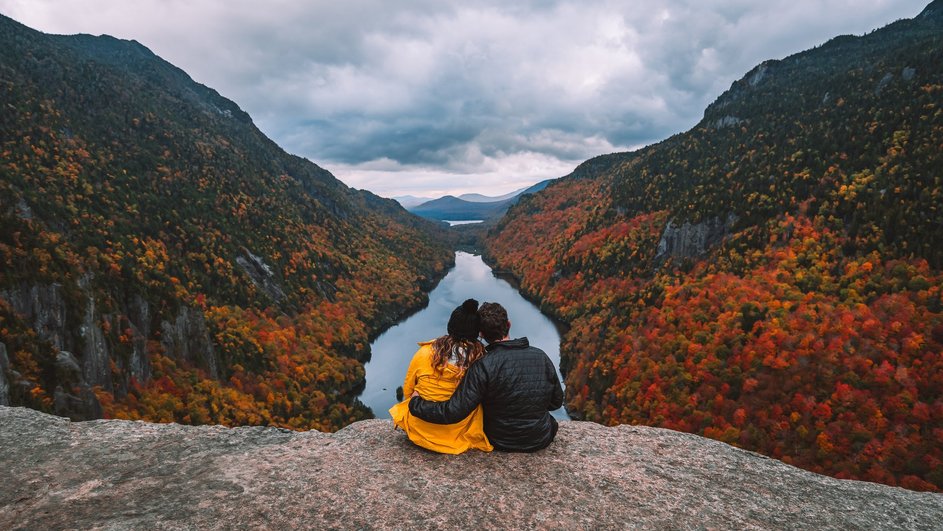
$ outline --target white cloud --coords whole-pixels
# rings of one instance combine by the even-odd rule
[[[388,197],[411,195],[430,197],[468,193],[481,193],[487,195],[498,195],[529,186],[551,176],[562,176],[573,170],[580,161],[566,161],[537,152],[524,152],[494,156],[485,156],[471,144],[466,147],[465,159],[476,164],[456,164],[449,168],[432,167],[415,165],[405,165],[389,159],[378,160],[357,164],[328,164],[324,167],[353,187],[377,190],[380,195]],[[455,166],[463,166],[460,170]]]
[[[0,12],[47,33],[102,33],[137,40],[249,111],[260,128],[289,151],[310,158],[353,186],[367,188],[381,194],[501,193],[569,172],[579,162],[591,156],[654,142],[695,125],[707,104],[758,62],[799,52],[845,32],[859,34],[919,12],[929,0],[666,0],[650,2],[612,0],[533,2],[415,0],[392,2],[380,0],[296,2],[292,1],[154,0],[0,0]]]

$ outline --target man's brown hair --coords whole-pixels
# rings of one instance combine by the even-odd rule
[[[478,313],[481,320],[480,330],[483,338],[490,343],[503,339],[508,335],[510,326],[506,310],[499,303],[484,303],[479,308]]]

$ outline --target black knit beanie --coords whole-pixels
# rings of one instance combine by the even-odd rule
[[[447,331],[449,335],[455,338],[473,340],[478,338],[480,327],[480,319],[477,312],[478,302],[473,299],[468,299],[460,306],[453,311],[448,322]]]

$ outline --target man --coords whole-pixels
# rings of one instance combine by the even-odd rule
[[[548,413],[563,405],[563,391],[555,369],[550,359],[542,350],[530,346],[526,337],[513,340],[509,338],[510,323],[505,309],[497,303],[484,303],[478,311],[481,321],[481,336],[488,342],[486,355],[469,367],[462,381],[449,400],[444,402],[426,401],[414,393],[409,405],[411,414],[432,423],[449,424],[457,422],[468,416],[480,402],[484,413],[484,430],[495,450],[515,452],[533,452],[547,447],[555,437],[558,428],[557,421]]]

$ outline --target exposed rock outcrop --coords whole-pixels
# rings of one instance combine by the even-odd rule
[[[764,62],[753,69],[748,75],[748,84],[753,87],[759,84],[766,76],[769,71],[769,62]]]
[[[280,303],[286,299],[286,294],[278,282],[273,271],[269,265],[265,263],[263,259],[244,248],[243,255],[237,257],[236,262],[240,267],[248,276],[258,291],[266,295],[270,300],[276,304]]]
[[[86,276],[79,279],[71,303],[66,296],[68,288],[60,284],[20,284],[0,292],[0,297],[8,302],[13,310],[36,332],[38,337],[69,357],[80,369],[80,373],[68,382],[54,381],[61,389],[48,389],[50,395],[55,395],[55,412],[77,420],[100,418],[101,407],[90,388],[97,386],[123,397],[132,377],[145,382],[150,376],[147,342],[152,338],[153,316],[149,303],[137,294],[119,306],[116,313],[101,313],[98,299],[93,294],[92,277]],[[202,312],[181,308],[172,321],[163,321],[162,331],[171,331],[164,339],[164,345],[173,347],[167,353],[185,361],[195,362],[215,376],[218,362],[215,358]],[[5,382],[7,389],[5,405],[22,403],[22,398],[41,382],[27,379],[10,367],[0,383]],[[130,352],[115,352],[106,331],[117,326],[131,331]],[[63,358],[60,353],[55,372],[59,374]],[[97,417],[84,416],[98,411]],[[51,366],[42,370],[52,370]]]
[[[150,370],[147,341],[153,339],[154,317],[150,304],[138,294],[119,306],[117,315],[100,313],[98,300],[92,295],[91,278],[83,277],[77,282],[81,298],[76,302],[83,305],[76,308],[66,303],[61,284],[23,284],[0,292],[0,296],[35,330],[41,339],[48,342],[57,350],[72,353],[82,370],[82,380],[90,386],[100,386],[110,392],[123,393],[127,391],[127,382],[133,377],[142,382],[150,378]],[[183,306],[171,318],[159,321],[161,345],[167,355],[203,368],[213,379],[220,376],[219,364],[202,311]],[[119,355],[111,351],[104,327],[103,322],[131,330],[130,353]],[[113,362],[124,376],[124,381],[116,381],[111,369]]]
[[[73,348],[66,333],[66,321],[67,313],[61,285],[57,283],[45,285],[30,285],[22,284],[16,287],[0,293],[0,297],[9,302],[15,312],[22,316],[32,327],[40,338],[49,342],[57,349],[69,349]]]
[[[757,66],[749,72],[740,80],[734,82],[729,90],[725,92],[706,108],[704,115],[705,119],[715,116],[717,112],[741,100],[745,94],[757,88],[763,81],[767,79],[773,74],[774,70],[781,62],[776,60],[768,60]],[[711,123],[715,120],[711,118]]]
[[[9,369],[9,361],[7,355],[5,343],[0,343],[0,406],[8,406],[11,404],[10,397],[10,387],[7,372]]]
[[[101,326],[102,317],[98,312],[95,297],[86,294],[83,319],[79,327],[79,334],[82,339],[83,368],[84,378],[89,384],[102,386],[107,390],[112,391],[112,381],[110,373],[110,362],[111,358],[107,342]],[[84,292],[88,294],[90,278],[85,277],[80,280],[79,285]]]
[[[19,218],[24,220],[29,221],[33,219],[33,213],[31,209],[22,197],[17,200],[16,207],[16,214]]]
[[[99,385],[111,391],[112,385],[110,375],[110,357],[108,345],[101,327],[102,317],[96,309],[96,301],[89,293],[89,278],[82,278],[79,282],[85,301],[84,313],[78,327],[78,337],[71,331],[74,323],[70,321],[70,310],[63,293],[63,286],[57,283],[28,285],[24,284],[0,293],[0,297],[8,301],[15,312],[31,325],[41,339],[50,343],[55,349],[78,353],[79,364],[83,373],[83,379],[91,385]],[[76,320],[73,314],[71,321]],[[73,307],[72,314],[76,313]]]
[[[943,495],[915,492],[869,483],[826,478],[716,441],[662,429],[626,426],[610,428],[586,422],[563,422],[556,443],[536,454],[468,453],[458,456],[436,455],[413,446],[388,420],[360,421],[334,434],[259,428],[190,427],[117,421],[75,423],[22,408],[0,408],[0,512],[0,528],[341,528],[530,528],[933,529],[943,520]]]
[[[208,330],[203,312],[198,309],[182,306],[172,321],[165,320],[161,322],[161,344],[166,355],[195,365],[205,370],[211,378],[218,379],[220,374],[219,363]]]
[[[879,81],[876,86],[874,90],[874,95],[880,95],[880,94],[894,78],[894,75],[890,73],[886,73]]]
[[[66,351],[60,351],[57,355],[55,363],[56,380],[58,384],[54,391],[54,406],[56,414],[78,420],[96,419],[102,417],[102,407],[87,381],[83,378],[83,371],[74,355]]]
[[[714,121],[712,124],[714,129],[722,129],[727,127],[731,127],[741,124],[742,120],[734,116],[726,115]]]
[[[660,265],[669,258],[681,259],[697,257],[703,254],[711,247],[722,240],[737,221],[736,215],[730,213],[725,220],[714,218],[694,224],[686,222],[679,225],[675,224],[673,220],[668,222],[658,243],[655,261],[656,265]]]
[[[128,375],[140,381],[146,381],[150,376],[150,368],[147,350],[147,341],[151,336],[151,321],[152,315],[149,303],[136,294],[128,305],[128,313],[129,327],[132,331],[131,354],[123,368],[127,369]]]

